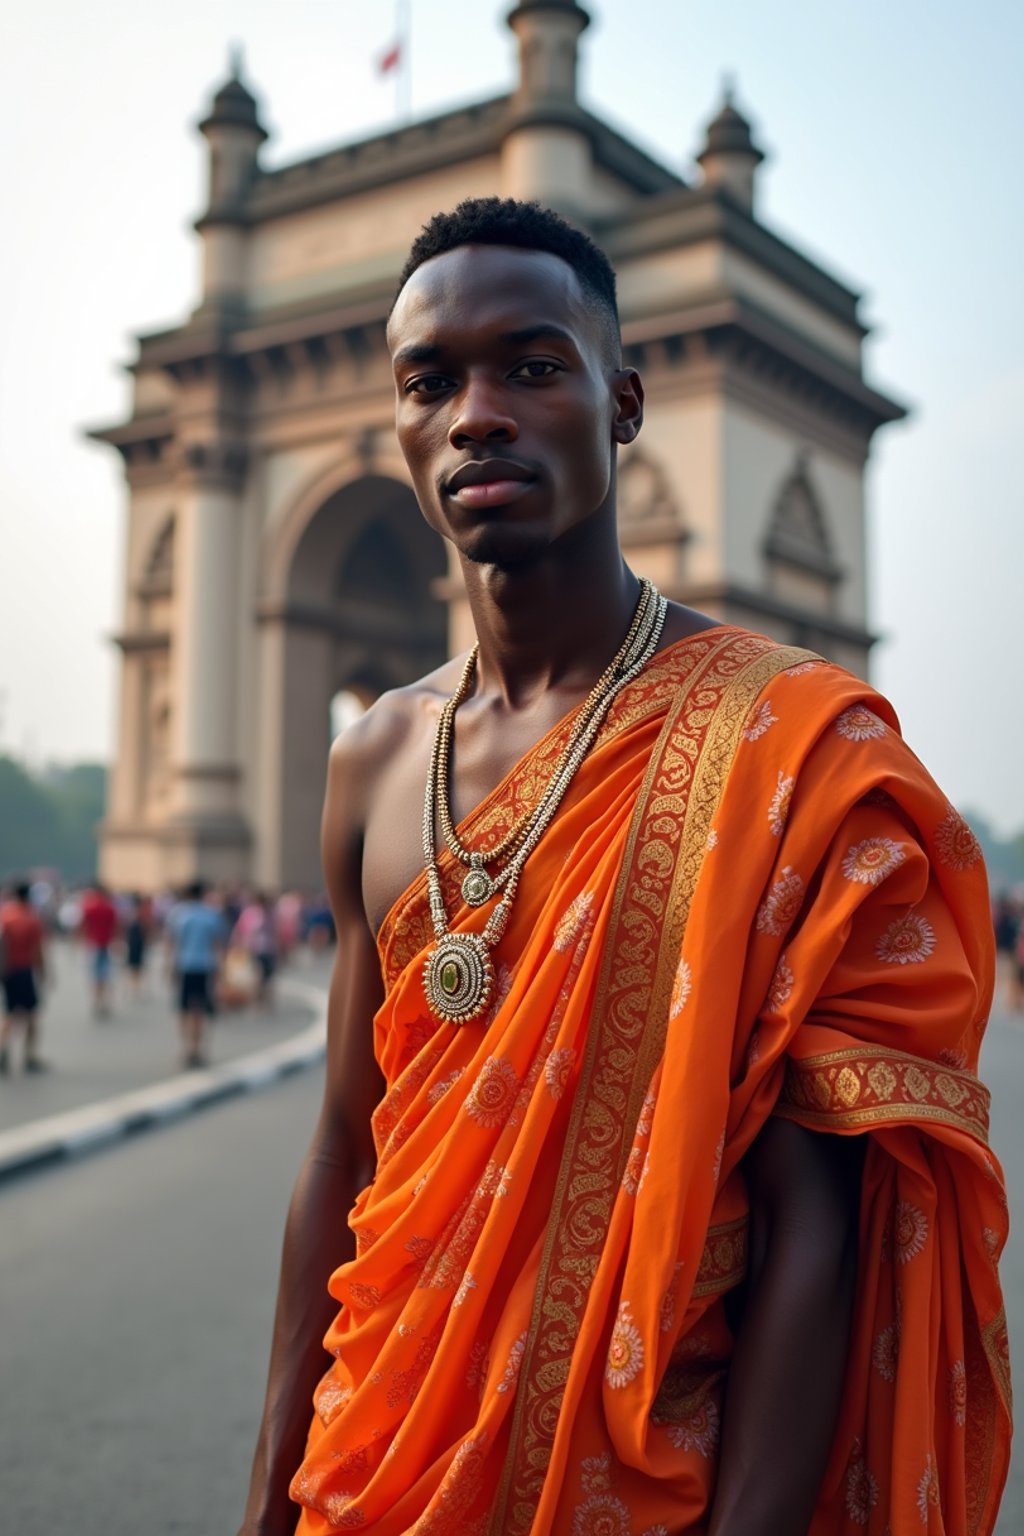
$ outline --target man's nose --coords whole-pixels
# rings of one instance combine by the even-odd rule
[[[518,426],[511,412],[507,391],[494,382],[479,379],[468,381],[458,400],[458,407],[448,434],[450,445],[460,448],[487,441],[510,442],[518,438]]]

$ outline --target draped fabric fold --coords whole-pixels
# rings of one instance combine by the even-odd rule
[[[431,932],[422,879],[399,898],[378,936],[387,997],[373,1027],[387,1092],[373,1119],[379,1171],[350,1214],[358,1254],[330,1280],[340,1311],[325,1343],[335,1359],[317,1391],[306,1457],[292,1484],[304,1536],[333,1531],[653,1536],[704,1531],[713,1490],[732,1335],[727,1299],[745,1277],[748,1209],[741,1159],[772,1112],[824,1133],[867,1136],[857,1306],[840,1420],[812,1534],[988,1533],[1007,1468],[1010,1401],[1005,1327],[996,1266],[1007,1228],[1001,1173],[986,1144],[988,1097],[974,1074],[991,992],[992,957],[981,850],[902,741],[890,706],[846,672],[743,631],[721,627],[666,648],[620,696],[528,868],[496,960],[499,993],[484,1025],[438,1026],[424,1004],[421,971]],[[537,797],[566,738],[567,720],[540,743],[461,827],[472,847],[493,847]],[[453,929],[477,930],[487,915],[460,905],[456,865],[444,854],[440,868]]]

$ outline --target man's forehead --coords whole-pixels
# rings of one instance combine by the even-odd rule
[[[569,264],[552,253],[494,245],[464,245],[430,258],[412,273],[397,299],[387,330],[393,351],[415,331],[444,325],[447,319],[461,326],[501,331],[546,322],[577,330],[588,314],[576,274]]]

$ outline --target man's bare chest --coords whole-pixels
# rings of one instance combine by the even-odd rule
[[[369,796],[363,843],[362,888],[367,919],[375,935],[396,900],[425,868],[423,829],[426,784],[437,719],[434,709],[412,730],[402,748],[381,764]],[[559,722],[566,710],[560,698],[539,709],[503,718],[467,708],[465,720],[457,720],[448,789],[452,819],[458,824],[467,818],[503,783],[537,743]],[[434,816],[435,836],[441,838]]]

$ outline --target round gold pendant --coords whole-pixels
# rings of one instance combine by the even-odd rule
[[[487,872],[480,867],[471,867],[462,881],[461,890],[463,898],[469,906],[477,907],[489,900],[494,891],[494,884]]]
[[[435,1016],[444,1022],[460,1025],[470,1022],[481,1014],[490,1002],[494,983],[494,972],[488,945],[480,934],[448,934],[429,953],[424,965],[424,990],[428,1005]]]

